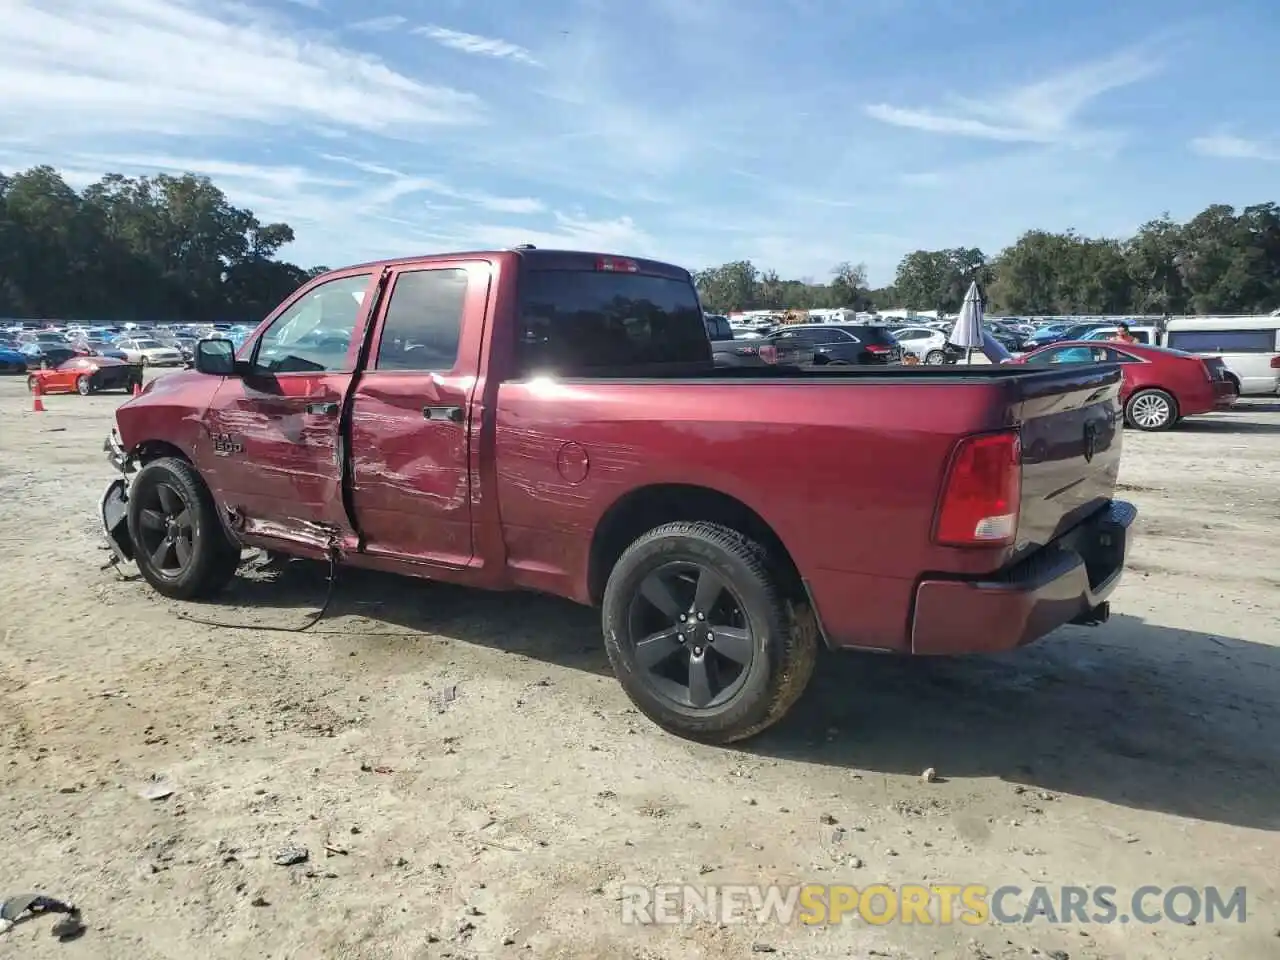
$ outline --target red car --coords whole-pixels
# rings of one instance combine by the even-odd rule
[[[1109,341],[1072,341],[1052,344],[1007,361],[1016,364],[1037,365],[1114,362],[1121,364],[1123,378],[1120,396],[1126,423],[1139,430],[1154,431],[1169,429],[1184,418],[1223,410],[1232,406],[1238,398],[1238,388],[1219,358],[1204,358],[1164,347]]]
[[[142,372],[139,366],[112,358],[97,356],[72,356],[49,368],[33,370],[28,374],[28,389],[34,392],[38,381],[42,393],[46,394],[75,392],[85,396],[104,390],[119,389],[130,392],[134,389],[134,384],[142,384]]]

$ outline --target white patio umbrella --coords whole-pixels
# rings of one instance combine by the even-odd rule
[[[972,350],[976,348],[980,349],[984,348],[983,324],[983,307],[981,295],[976,281],[972,281],[966,294],[960,313],[948,337],[949,342],[966,350],[966,365],[970,362]]]

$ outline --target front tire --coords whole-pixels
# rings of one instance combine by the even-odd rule
[[[81,375],[76,381],[76,389],[78,394],[82,396],[89,396],[93,391],[91,380],[88,376]]]
[[[1168,392],[1154,388],[1150,388],[1138,391],[1131,396],[1125,408],[1125,419],[1129,426],[1143,431],[1152,432],[1168,430],[1178,422],[1179,416],[1176,400]]]
[[[222,525],[211,493],[192,465],[178,458],[161,458],[143,467],[134,481],[129,494],[128,524],[139,572],[158,593],[171,599],[186,600],[208,597],[224,588],[234,576],[239,563],[240,549],[228,536]]]
[[[626,549],[612,570],[604,592],[602,618],[606,649],[614,672],[630,699],[651,721],[671,733],[703,743],[723,744],[746,739],[779,721],[801,696],[811,678],[817,654],[817,629],[811,616],[800,615],[783,600],[765,548],[728,527],[702,522],[676,522],[650,530]]]

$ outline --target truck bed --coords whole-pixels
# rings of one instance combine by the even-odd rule
[[[714,491],[746,506],[780,536],[812,590],[836,645],[904,649],[914,588],[922,576],[987,577],[1032,554],[1104,507],[1113,494],[1120,454],[1118,366],[1089,364],[1046,370],[1006,367],[805,370],[672,368],[502,382],[495,397],[498,506],[510,563],[528,586],[587,599],[577,572],[585,569],[591,531],[637,491],[666,486]],[[1021,483],[1015,543],[961,549],[937,544],[933,534],[936,506],[952,458],[964,437],[1017,428],[1021,435]],[[566,479],[557,463],[567,443],[583,461],[584,478]],[[1087,450],[1086,424],[1097,432]]]

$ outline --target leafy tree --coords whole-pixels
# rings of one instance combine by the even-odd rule
[[[103,322],[134,320],[209,321],[258,320],[299,284],[328,269],[300,267],[277,258],[281,249],[295,238],[289,224],[260,222],[251,210],[235,207],[211,180],[193,175],[138,177],[110,174],[78,193],[50,166],[0,176],[0,314]],[[836,265],[825,282],[809,278],[787,279],[742,260],[700,270],[694,275],[705,307],[717,312],[847,307],[862,310],[900,307],[956,312],[972,280],[982,283],[993,311],[1027,315],[1155,313],[1267,313],[1280,307],[1280,206],[1270,202],[1242,208],[1214,204],[1184,224],[1165,215],[1143,225],[1132,238],[1109,239],[1031,229],[993,259],[977,248],[915,250],[900,261],[893,286],[871,290],[865,267],[852,259]]]
[[[250,210],[235,207],[209,179],[192,175],[131,178],[111,173],[77,194],[52,167],[41,166],[9,176],[0,175],[0,314],[98,322],[138,320],[207,321],[258,320],[311,274],[302,268],[275,259],[280,249],[295,238],[287,223],[262,224]]]

